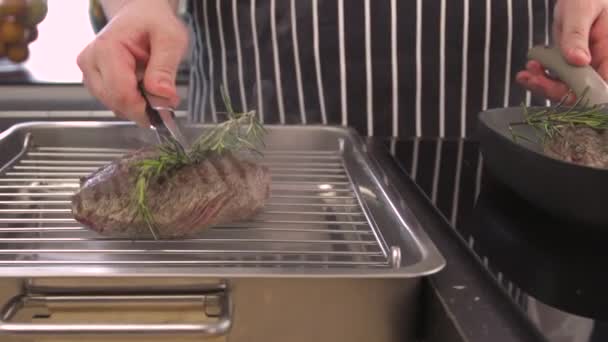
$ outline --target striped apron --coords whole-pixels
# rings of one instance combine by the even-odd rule
[[[467,137],[473,132],[477,113],[488,108],[546,103],[544,99],[533,97],[514,81],[516,73],[525,67],[527,50],[533,45],[550,43],[552,0],[237,0],[190,0],[187,5],[193,36],[193,47],[189,104],[190,119],[194,122],[216,122],[225,110],[219,87],[225,87],[236,111],[256,110],[265,124],[322,124],[351,126],[362,135],[404,137]]]
[[[219,89],[225,86],[235,109],[243,111],[256,110],[265,123],[298,125],[305,124],[343,125],[353,127],[362,135],[405,138],[418,137],[468,137],[474,132],[476,117],[481,110],[498,107],[547,104],[546,99],[534,97],[514,81],[517,72],[525,68],[527,49],[536,44],[551,44],[552,9],[556,0],[190,0],[188,4],[189,19],[194,36],[189,101],[190,119],[194,122],[217,122],[225,110]],[[482,176],[481,159],[474,165],[464,164],[465,147],[461,139],[455,149],[444,148],[440,139],[431,153],[435,161],[419,161],[421,142],[415,140],[407,151],[400,151],[393,139],[389,150],[401,160],[410,160],[409,175],[417,182],[417,174],[431,174],[428,197],[441,209],[443,196],[448,196],[449,210],[442,210],[454,228],[457,224],[459,206],[473,205],[480,189]],[[573,336],[569,341],[586,339],[594,328],[592,322],[569,316],[526,296],[529,319],[546,334],[552,336]],[[475,193],[461,191],[461,182],[475,181]],[[453,179],[454,191],[439,190],[446,177]],[[445,170],[443,160],[456,160],[453,170]],[[475,177],[463,176],[463,168],[474,168]],[[575,333],[569,324],[576,324]]]

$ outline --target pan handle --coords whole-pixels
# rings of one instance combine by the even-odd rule
[[[596,71],[590,66],[578,66],[568,63],[558,47],[545,46],[539,45],[531,48],[528,53],[528,59],[536,60],[553,74],[554,74],[570,88],[576,95],[579,100],[586,90],[585,101],[588,101],[588,105],[608,104],[608,85]]]
[[[97,295],[43,295],[21,294],[8,301],[0,311],[0,335],[55,336],[90,334],[96,335],[129,334],[192,334],[204,337],[215,337],[227,335],[232,325],[232,306],[229,294],[225,292],[213,294],[206,293],[198,294],[114,295],[101,294]],[[23,308],[29,304],[42,305],[54,302],[59,302],[71,304],[78,303],[106,303],[134,302],[157,302],[178,301],[192,302],[204,304],[205,313],[210,317],[217,317],[213,322],[187,323],[115,323],[22,323],[11,322],[12,318]],[[213,309],[209,309],[208,304],[213,306]],[[208,313],[208,310],[213,310],[213,314]]]

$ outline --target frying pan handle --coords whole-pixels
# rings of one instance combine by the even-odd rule
[[[584,101],[588,101],[588,105],[608,104],[608,85],[596,71],[590,66],[578,66],[568,63],[561,52],[558,47],[542,46],[535,46],[530,49],[528,53],[528,58],[537,61],[567,85],[576,95],[578,100],[584,95]]]

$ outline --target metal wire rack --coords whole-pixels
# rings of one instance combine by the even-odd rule
[[[129,150],[99,147],[27,146],[19,157],[0,174],[0,264],[7,265],[131,265],[172,265],[236,267],[391,267],[395,259],[370,221],[346,170],[340,151],[319,151],[313,150],[283,151],[273,150],[265,153],[264,163],[269,166],[272,174],[271,197],[263,212],[250,221],[212,227],[202,232],[196,238],[166,241],[113,239],[101,236],[76,222],[71,215],[70,197],[79,186],[79,179]]]

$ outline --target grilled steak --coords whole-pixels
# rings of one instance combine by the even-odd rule
[[[268,168],[246,159],[229,153],[222,156],[210,157],[199,163],[185,166],[175,171],[167,178],[160,177],[148,185],[146,196],[146,203],[154,219],[154,226],[160,238],[171,239],[191,236],[210,226],[249,219],[261,209],[269,196],[270,174]],[[72,198],[72,212],[76,220],[100,234],[113,237],[127,237],[140,236],[149,232],[149,226],[139,213],[135,198],[135,189],[137,173],[134,163],[145,158],[155,157],[157,150],[144,149],[127,155],[101,168],[82,181],[80,189]]]
[[[544,148],[544,153],[554,158],[583,165],[600,168],[608,168],[608,133],[599,131],[588,127],[569,127],[561,130],[561,136],[557,135],[548,141]]]

